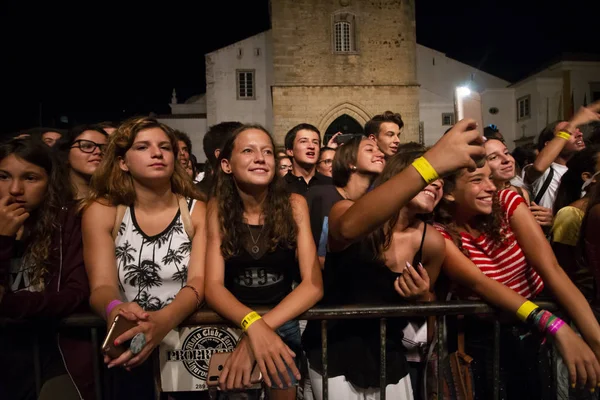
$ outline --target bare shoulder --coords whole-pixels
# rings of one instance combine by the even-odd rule
[[[347,199],[343,199],[335,203],[332,207],[330,211],[330,220],[332,218],[331,217],[340,216],[344,214],[354,203],[353,201]]]
[[[204,221],[206,217],[207,204],[203,201],[199,200],[197,200],[192,211],[191,216],[193,222],[195,223]]]
[[[306,199],[301,195],[295,193],[291,193],[289,199],[290,197],[290,203],[293,207],[308,208]]]
[[[85,229],[85,225],[92,224],[98,228],[103,228],[112,229],[116,217],[117,207],[102,201],[94,201],[83,210],[82,217],[82,224]]]
[[[445,251],[446,241],[443,235],[439,232],[431,225],[427,223],[427,229],[424,246],[426,252],[430,254],[434,254],[439,252],[443,253]]]

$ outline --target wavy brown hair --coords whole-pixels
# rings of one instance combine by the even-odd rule
[[[240,126],[225,143],[219,157],[216,176],[217,180],[213,194],[217,203],[222,239],[221,250],[224,258],[227,259],[237,254],[243,246],[242,239],[247,232],[244,216],[244,205],[232,174],[225,174],[220,166],[222,159],[230,160],[232,155],[236,140],[241,133],[251,129],[260,130],[268,136],[274,150],[275,148],[273,138],[265,128],[259,125],[248,124]],[[295,247],[297,239],[297,226],[293,216],[293,212],[289,194],[286,189],[284,180],[276,172],[273,179],[267,187],[267,194],[262,208],[264,219],[263,233],[268,240],[270,246],[269,251],[273,251],[278,247],[291,248]]]
[[[51,251],[51,242],[55,232],[59,225],[59,216],[62,209],[72,197],[70,184],[61,165],[56,156],[56,152],[52,150],[40,140],[28,137],[20,139],[14,139],[0,146],[0,161],[11,155],[44,169],[48,178],[48,185],[42,203],[31,214],[26,221],[23,239],[26,244],[26,248],[23,259],[23,263],[31,266],[33,270],[32,285],[42,285],[49,270],[48,262]]]
[[[147,117],[134,117],[122,123],[110,137],[101,163],[92,177],[90,184],[90,193],[87,204],[97,200],[103,200],[114,206],[121,204],[129,206],[136,200],[136,194],[133,183],[133,179],[130,173],[123,171],[119,165],[119,160],[125,157],[126,152],[131,148],[139,132],[153,128],[158,128],[165,132],[170,142],[174,156],[174,172],[171,178],[171,189],[173,193],[190,198],[201,199],[202,197],[185,170],[177,160],[178,146],[174,130],[153,118]]]
[[[400,145],[396,154],[388,159],[382,173],[375,179],[374,186],[377,187],[386,182],[412,164],[412,162],[425,153],[426,148],[418,143],[412,142]],[[387,222],[368,235],[372,249],[378,260],[384,261],[384,254],[391,246],[394,229],[397,223],[400,211],[397,211]]]
[[[507,228],[509,224],[496,192],[493,197],[492,209],[492,213],[487,215],[479,215],[473,219],[473,223],[471,227],[488,236],[497,247],[504,242]],[[470,256],[467,250],[463,248],[459,230],[452,216],[455,212],[456,204],[443,197],[434,211],[434,220],[443,226],[459,249],[468,257]],[[461,169],[455,173],[444,178],[444,195],[452,193],[456,188],[456,180],[465,173],[468,169]]]

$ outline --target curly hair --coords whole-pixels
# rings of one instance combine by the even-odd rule
[[[246,232],[243,201],[239,193],[233,174],[227,174],[218,166],[216,186],[215,184],[213,195],[217,203],[222,239],[221,250],[224,258],[227,259],[238,254],[239,249],[243,247],[242,239]],[[270,245],[269,251],[273,251],[278,247],[295,248],[297,239],[297,226],[293,216],[293,211],[289,194],[286,189],[284,180],[276,173],[267,188],[267,194],[262,207],[264,218],[263,234],[267,238]],[[275,146],[272,136],[266,129],[260,125],[246,124],[237,129],[224,145],[219,157],[219,165],[223,159],[230,160],[232,155],[236,140],[242,133],[248,130],[259,130],[267,134],[274,150]]]
[[[70,185],[54,151],[38,139],[25,137],[20,139],[13,139],[0,146],[0,161],[11,155],[44,169],[48,178],[48,184],[42,202],[39,207],[32,211],[25,224],[24,239],[27,244],[23,259],[24,264],[31,266],[33,273],[31,285],[44,285],[44,281],[49,269],[48,261],[51,250],[51,243],[54,232],[58,225],[58,216],[61,210],[72,197]]]
[[[380,175],[376,179],[374,183],[374,187],[379,186],[387,181],[399,173],[412,164],[412,162],[427,152],[425,147],[415,142],[411,142],[400,145],[396,154],[387,160],[385,167]],[[390,248],[392,241],[394,229],[397,223],[400,211],[397,211],[387,222],[368,235],[368,239],[371,245],[373,252],[376,256],[377,260],[384,261],[384,253]]]
[[[104,200],[113,206],[121,204],[129,206],[135,202],[136,195],[131,174],[122,170],[119,164],[119,159],[124,158],[126,153],[130,149],[139,133],[148,129],[159,128],[167,135],[176,160],[178,151],[177,139],[173,129],[153,118],[147,117],[134,117],[122,123],[110,137],[101,163],[92,178],[90,184],[90,193],[87,200],[87,205],[97,200]],[[173,193],[190,198],[201,199],[202,195],[198,191],[182,165],[175,161],[173,174],[171,178],[171,189]]]
[[[496,192],[493,197],[492,210],[491,214],[479,215],[474,219],[474,223],[471,227],[487,235],[497,247],[504,242],[509,224]],[[459,230],[454,220],[453,216],[455,212],[455,203],[446,199],[444,196],[434,211],[434,221],[444,226],[447,232],[451,237],[453,241],[464,254],[469,257],[468,251],[463,248]],[[468,170],[462,169],[451,175],[444,178],[444,195],[450,194],[456,189],[456,180]]]

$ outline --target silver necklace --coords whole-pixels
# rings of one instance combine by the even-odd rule
[[[264,227],[264,223],[258,236],[255,240],[252,234],[249,224],[246,224],[253,243],[254,244],[251,249],[252,253],[256,254],[259,253],[260,249],[258,245],[257,244],[259,239],[262,234]]]

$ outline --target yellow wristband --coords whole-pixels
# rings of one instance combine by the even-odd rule
[[[262,318],[261,317],[260,315],[254,311],[253,311],[249,313],[242,319],[241,324],[240,324],[243,331],[246,332],[251,325],[255,322]]]
[[[414,161],[412,165],[423,178],[427,184],[439,179],[439,175],[427,160],[423,157],[420,157]]]
[[[538,306],[532,302],[530,301],[526,301],[526,302],[522,304],[519,308],[516,313],[518,318],[525,322],[529,316],[534,310],[538,308]]]
[[[569,140],[571,136],[571,134],[565,131],[560,131],[554,136],[558,137],[563,138],[561,139]]]

